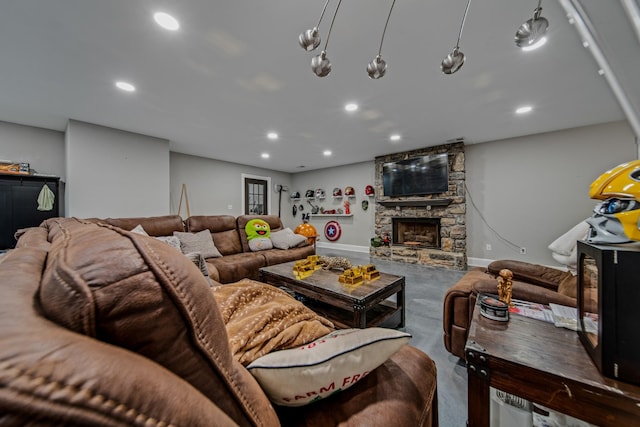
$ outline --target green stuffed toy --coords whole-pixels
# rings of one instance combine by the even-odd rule
[[[266,221],[259,219],[254,219],[247,222],[245,229],[249,246],[252,251],[259,251],[274,248],[270,239],[270,226]]]

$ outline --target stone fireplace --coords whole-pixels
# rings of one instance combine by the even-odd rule
[[[392,220],[392,235],[391,244],[416,248],[440,248],[440,218],[421,218],[399,217],[394,217]]]
[[[466,216],[464,145],[463,141],[454,143],[406,152],[377,157],[375,161],[375,192],[376,196],[375,227],[375,235],[389,238],[390,246],[370,247],[370,255],[374,258],[385,259],[398,262],[414,263],[460,270],[467,270],[466,245]],[[383,164],[425,155],[448,153],[449,173],[448,191],[442,193],[414,196],[390,197],[384,195],[382,178]]]

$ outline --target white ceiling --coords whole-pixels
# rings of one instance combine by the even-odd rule
[[[543,15],[550,21],[549,42],[541,49],[524,54],[512,42],[517,28],[531,16],[538,1],[472,0],[460,44],[467,61],[458,73],[445,76],[439,69],[440,61],[454,48],[467,0],[398,0],[391,17],[381,54],[388,64],[387,75],[378,81],[367,78],[365,65],[375,57],[391,1],[347,0],[340,6],[327,51],[334,68],[328,77],[318,79],[309,68],[312,55],[298,46],[298,33],[317,24],[325,0],[179,0],[0,0],[0,120],[64,131],[69,118],[168,139],[173,151],[288,172],[297,172],[370,160],[379,155],[441,144],[460,137],[470,144],[625,119],[623,112],[594,60],[556,0],[543,0]],[[621,69],[640,70],[638,42],[617,0],[583,0],[594,12],[593,20],[620,54],[615,62]],[[166,32],[153,22],[152,13],[158,10],[170,12],[182,23],[179,32]],[[337,0],[331,0],[320,30],[324,40]],[[113,86],[117,79],[133,82],[138,91],[124,94]],[[515,116],[514,109],[528,103],[535,109],[527,116]],[[343,111],[345,102],[359,102],[360,110],[350,115]],[[388,136],[396,131],[404,136],[400,142],[390,142]],[[281,139],[269,142],[265,134],[274,129]],[[639,100],[640,83],[632,94]],[[327,149],[334,153],[330,158],[321,154]],[[270,159],[261,159],[262,152],[270,153]],[[627,72],[627,81],[639,79]]]

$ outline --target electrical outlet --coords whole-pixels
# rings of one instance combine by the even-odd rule
[[[525,255],[527,252],[525,247],[521,247],[520,250],[520,254]]]
[[[487,243],[485,248],[486,248],[487,251],[491,251],[492,249],[492,248],[491,244]]]
[[[227,208],[229,209],[227,210],[232,210],[233,208],[233,207],[230,203]]]

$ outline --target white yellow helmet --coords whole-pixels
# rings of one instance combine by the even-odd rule
[[[640,241],[640,160],[635,160],[617,166],[599,176],[590,186],[589,196],[594,199],[603,200],[594,207],[593,216],[586,221],[591,226],[587,238],[588,242],[605,244],[624,243],[635,241]]]

